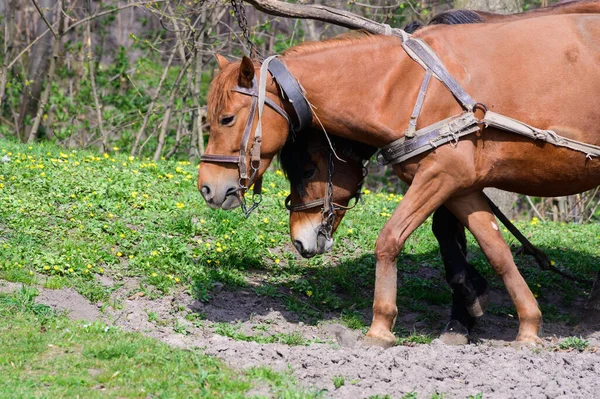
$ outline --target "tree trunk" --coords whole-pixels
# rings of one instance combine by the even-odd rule
[[[52,55],[52,45],[54,37],[50,34],[46,34],[43,38],[36,43],[31,49],[28,62],[28,67],[26,80],[27,82],[21,96],[21,105],[19,113],[18,127],[22,140],[25,141],[29,138],[29,130],[25,126],[25,121],[27,116],[34,117],[38,108],[38,103],[41,96],[44,79],[47,74],[50,63],[49,61]],[[36,37],[42,35],[48,28],[42,18],[37,18]],[[39,0],[38,4],[41,10],[52,9],[55,4],[54,0]],[[47,19],[49,23],[54,24],[54,13],[50,12]]]

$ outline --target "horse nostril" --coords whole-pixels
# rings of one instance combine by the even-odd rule
[[[294,245],[297,250],[300,254],[303,254],[304,248],[302,242],[298,240],[294,240]]]
[[[210,187],[206,185],[203,185],[200,191],[201,191],[202,195],[205,199],[207,201],[208,201],[212,200],[213,196]]]
[[[237,188],[233,187],[229,187],[226,192],[225,196],[235,196],[237,193]]]

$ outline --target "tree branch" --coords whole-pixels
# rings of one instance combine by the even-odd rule
[[[258,10],[271,15],[290,18],[311,19],[315,19],[324,22],[330,23],[351,29],[364,29],[373,33],[383,34],[387,31],[385,25],[376,22],[348,11],[341,10],[322,5],[295,4],[277,0],[243,0],[253,6]]]
[[[37,0],[31,0],[38,12],[44,22],[48,28],[52,33],[54,35],[55,39],[58,39],[58,35],[57,34],[52,27],[53,26],[49,23],[44,14],[40,9],[36,1]]]

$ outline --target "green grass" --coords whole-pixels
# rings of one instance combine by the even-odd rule
[[[254,342],[266,344],[267,343],[279,343],[294,346],[306,346],[312,343],[321,342],[314,340],[306,340],[299,332],[285,333],[280,333],[268,335],[269,334],[246,334],[240,330],[240,325],[228,323],[215,323],[214,327],[217,334],[241,341]],[[255,328],[255,330],[262,330],[259,328]]]
[[[298,389],[292,376],[287,373],[278,373],[268,368],[261,368],[260,373],[253,369],[247,372],[236,372],[229,369],[220,361],[205,355],[198,349],[183,350],[174,348],[136,333],[127,333],[99,322],[87,323],[71,321],[44,305],[36,304],[34,300],[37,293],[34,289],[25,287],[12,295],[0,294],[0,367],[3,375],[0,381],[0,397],[24,398],[37,397],[122,397],[135,398],[154,397],[185,398],[192,397],[215,398],[243,398],[254,387],[268,382],[270,392],[279,397],[292,398],[310,398],[318,395]]]
[[[582,352],[589,346],[589,342],[580,337],[576,337],[572,336],[574,337],[569,337],[563,340],[557,345],[558,349],[563,350],[574,350]]]
[[[186,290],[203,302],[211,302],[216,286],[232,290],[243,288],[278,303],[298,315],[303,322],[314,323],[336,319],[354,329],[364,330],[370,324],[364,313],[372,304],[375,267],[373,248],[379,231],[402,197],[386,192],[364,194],[365,203],[348,213],[335,236],[336,243],[331,254],[306,260],[298,258],[289,242],[288,215],[282,203],[290,188],[280,172],[272,170],[265,175],[263,205],[247,220],[237,211],[210,210],[204,203],[195,187],[197,167],[186,162],[131,159],[116,148],[105,157],[89,151],[68,151],[47,143],[28,146],[3,140],[0,144],[0,156],[11,160],[0,165],[0,279],[55,288],[71,287],[92,301],[111,306],[110,295],[126,277],[136,277],[140,282],[138,290],[152,298],[177,290]],[[398,304],[400,315],[415,312],[417,321],[425,323],[424,336],[438,332],[451,302],[451,293],[444,279],[443,268],[429,218],[408,240],[398,262],[399,277]],[[600,223],[581,225],[523,221],[515,223],[533,243],[546,251],[557,267],[590,281],[596,276],[599,253]],[[571,307],[584,297],[584,288],[538,268],[531,257],[519,254],[515,260],[544,311],[546,321],[575,323]],[[487,277],[493,287],[502,288],[501,283],[475,244],[472,236],[468,235],[471,262]],[[498,315],[517,314],[503,304],[494,304],[490,312]],[[113,287],[104,285],[105,278],[113,279]],[[180,333],[186,334],[185,326],[176,326]],[[251,339],[246,336],[232,333],[238,339]],[[517,242],[505,232],[509,244]],[[405,330],[398,328],[398,336],[405,336]],[[280,338],[290,342],[294,337]]]

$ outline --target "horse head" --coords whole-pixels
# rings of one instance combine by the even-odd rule
[[[291,184],[290,196],[286,200],[286,205],[290,211],[290,233],[292,242],[301,255],[308,258],[327,251],[334,245],[333,236],[353,199],[358,201],[366,172],[363,162],[375,153],[375,148],[359,143],[334,137],[333,136],[331,146],[321,130],[311,129],[286,144],[280,155],[282,166]]]
[[[261,111],[257,98],[258,94],[257,83],[260,78],[260,66],[245,56],[241,62],[230,63],[223,56],[217,56],[221,72],[214,78],[209,91],[207,105],[207,117],[210,127],[208,144],[199,169],[198,188],[208,205],[213,208],[232,209],[241,205],[243,194],[253,183],[257,182],[285,143],[289,132],[289,124],[284,108],[290,105],[284,105],[279,95],[277,85],[267,72],[266,81],[265,106]],[[267,134],[256,133],[260,118],[260,129]],[[259,112],[263,113],[259,119]]]

